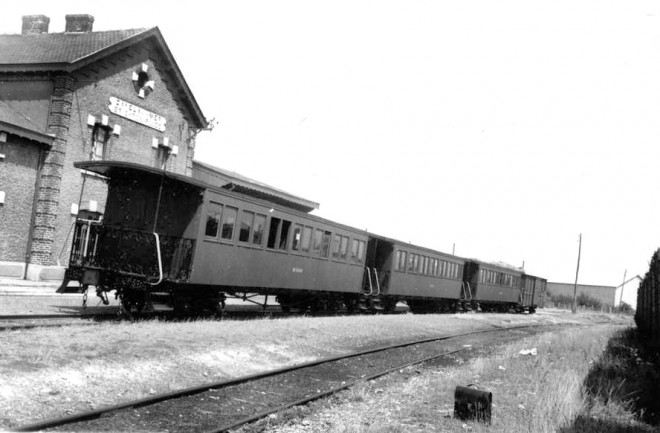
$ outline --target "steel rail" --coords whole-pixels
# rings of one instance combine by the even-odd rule
[[[70,415],[65,417],[50,419],[13,428],[11,431],[20,432],[38,431],[98,418],[107,413],[133,408],[143,407],[169,400],[201,393],[209,390],[229,387],[285,373],[345,359],[357,357],[393,349],[466,336],[498,331],[556,326],[558,324],[546,324],[542,325],[534,325],[506,326],[483,329],[448,335],[427,338],[419,340],[374,348],[348,354],[323,358],[317,360],[237,378],[198,386],[170,392],[93,410]]]
[[[25,314],[21,315],[0,315],[0,323],[6,321],[19,320],[17,321],[26,320],[39,320],[62,319],[60,320],[69,319],[87,319],[96,317],[101,316],[116,316],[116,309],[111,313],[97,313],[75,314],[47,314],[29,315]]]
[[[464,347],[459,349],[434,355],[418,360],[413,361],[394,367],[363,377],[361,377],[329,390],[273,408],[269,409],[239,420],[231,424],[207,431],[204,433],[221,433],[261,419],[271,414],[283,411],[292,407],[302,405],[322,398],[327,397],[356,385],[361,382],[369,381],[411,366],[420,364],[471,349],[471,348]]]

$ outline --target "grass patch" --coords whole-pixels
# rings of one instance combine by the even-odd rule
[[[329,401],[309,405],[306,419],[291,420],[285,415],[269,420],[266,425],[247,427],[243,431],[265,430],[278,433],[311,432],[373,433],[378,432],[400,433],[407,432],[450,431],[495,432],[612,432],[616,431],[645,432],[654,430],[639,420],[631,407],[626,385],[621,385],[621,378],[606,380],[611,374],[612,362],[607,360],[613,344],[609,340],[617,332],[615,326],[574,329],[539,335],[499,348],[492,355],[471,360],[462,365],[449,368],[411,368],[400,374],[361,384]],[[493,393],[493,417],[491,425],[453,419],[453,395],[456,385],[474,384]],[[520,350],[537,347],[537,355],[521,355]],[[615,370],[622,371],[628,366],[618,365]],[[628,370],[628,375],[635,376],[635,370]],[[596,372],[609,371],[604,375]]]
[[[644,432],[659,431],[650,427],[660,425],[660,401],[657,396],[660,383],[660,358],[657,351],[647,347],[647,340],[634,328],[618,331],[610,340],[603,355],[593,367],[584,381],[585,408],[572,425],[562,430],[563,433],[584,432]]]
[[[573,315],[549,309],[534,315],[482,314],[439,315],[395,315],[336,317],[303,317],[241,321],[146,322],[97,325],[92,327],[73,326],[58,328],[7,331],[0,334],[0,429],[143,397],[152,394],[175,390],[277,368],[336,354],[344,353],[394,342],[441,335],[487,327],[537,323],[589,323],[607,320],[621,323],[624,319],[613,316],[586,314]]]

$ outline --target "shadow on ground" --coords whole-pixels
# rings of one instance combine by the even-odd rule
[[[633,327],[616,333],[610,340],[606,350],[589,372],[583,383],[583,389],[586,394],[587,408],[576,419],[573,424],[560,430],[561,433],[593,432],[660,432],[660,373],[660,353],[657,347],[649,347],[648,340]]]

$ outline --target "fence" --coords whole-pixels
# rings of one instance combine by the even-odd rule
[[[651,260],[649,270],[640,284],[637,297],[637,307],[635,317],[635,321],[640,332],[646,334],[650,337],[649,342],[656,344],[660,342],[660,298],[659,294],[660,288],[660,248],[654,254]]]

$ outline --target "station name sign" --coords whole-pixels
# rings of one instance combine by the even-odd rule
[[[165,129],[166,119],[162,116],[136,106],[132,104],[114,97],[110,97],[110,101],[109,110],[113,113],[164,133]]]

